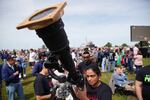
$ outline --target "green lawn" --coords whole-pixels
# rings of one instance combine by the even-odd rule
[[[33,83],[35,79],[36,78],[32,76],[31,73],[31,68],[28,67],[27,70],[27,78],[22,80],[21,81],[23,85],[24,92],[25,98],[25,100],[35,100],[34,94]],[[114,94],[113,96],[113,100],[136,100],[136,97],[123,95],[119,94]],[[110,73],[104,72],[106,73],[102,73],[102,75],[101,80],[106,83],[108,84],[112,73]],[[4,83],[3,82],[2,91],[2,100],[7,100],[6,92]],[[150,58],[145,58],[143,59],[144,65],[150,65]],[[135,74],[128,74],[128,78],[134,80],[135,80]]]

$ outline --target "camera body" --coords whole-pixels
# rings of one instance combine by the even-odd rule
[[[56,94],[57,98],[59,98],[64,99],[69,97],[70,94],[71,96],[70,91],[68,87],[70,84],[67,82],[63,83],[60,83],[58,89],[57,87]]]

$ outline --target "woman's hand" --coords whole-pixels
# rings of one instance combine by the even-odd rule
[[[78,98],[81,100],[89,100],[86,93],[86,89],[82,90],[77,87],[75,87],[74,90],[77,97]]]

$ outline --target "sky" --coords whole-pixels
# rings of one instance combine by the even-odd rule
[[[150,24],[150,0],[67,0],[67,5],[64,9],[64,14],[62,17],[63,23],[64,21],[65,26],[64,28],[67,34],[70,43],[70,47],[78,47],[90,41],[91,41],[97,46],[102,46],[106,44],[108,42],[112,43],[112,45],[120,45],[124,43],[131,45],[135,44],[130,40],[130,26],[132,25],[143,26],[149,26]],[[16,26],[36,11],[40,9],[54,5],[60,2],[62,2],[65,0],[0,0],[0,25],[1,23],[0,30],[0,50],[3,49],[20,49],[41,48],[44,43],[36,34],[34,30],[30,30],[26,28],[19,30],[16,29]]]

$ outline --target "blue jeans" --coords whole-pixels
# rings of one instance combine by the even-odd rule
[[[133,72],[133,63],[132,59],[128,59],[128,64],[129,72]]]
[[[0,100],[2,100],[2,83],[0,83]]]
[[[108,72],[111,72],[109,71],[114,70],[115,65],[115,61],[109,61],[108,64]]]
[[[15,91],[17,93],[18,99],[19,100],[24,100],[23,88],[21,83],[11,83],[6,87],[6,91],[8,96],[8,100],[15,100]]]
[[[102,72],[105,72],[106,70],[106,58],[105,56],[102,60]]]

